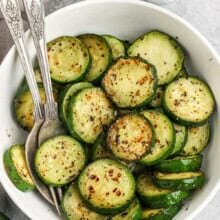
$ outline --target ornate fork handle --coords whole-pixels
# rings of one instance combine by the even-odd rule
[[[47,53],[45,35],[44,30],[45,32],[45,27],[44,20],[45,16],[44,11],[44,5],[42,1],[43,0],[23,0],[24,5],[32,35],[37,52],[37,55],[41,71],[41,73],[45,90],[47,101],[45,107],[45,118],[50,118],[57,117],[57,105],[55,101],[54,100],[52,89],[52,85],[50,77],[49,66],[48,64]]]
[[[41,100],[37,84],[35,80],[35,76],[32,65],[28,56],[26,47],[24,43],[24,35],[23,24],[20,10],[20,6],[18,0],[0,0],[0,8],[2,12],[3,16],[6,21],[8,27],[13,39],[19,55],[25,74],[28,85],[30,89],[32,95],[35,108],[35,113],[34,115],[36,120],[39,119],[43,119]]]

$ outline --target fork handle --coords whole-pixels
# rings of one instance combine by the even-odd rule
[[[44,118],[43,117],[43,113],[42,109],[41,100],[37,84],[35,78],[35,73],[34,75],[33,67],[27,52],[27,49],[24,43],[24,32],[22,19],[20,10],[20,6],[18,0],[0,0],[0,8],[2,12],[4,18],[6,22],[14,42],[20,58],[21,63],[23,67],[25,75],[29,88],[31,92],[34,104],[35,111],[34,112],[35,120]]]
[[[27,15],[28,21],[33,39],[35,46],[39,63],[40,68],[41,70],[41,74],[45,90],[46,95],[45,116],[46,119],[49,118],[57,117],[57,105],[55,101],[54,100],[52,89],[52,85],[50,77],[49,65],[48,62],[47,51],[45,35],[45,14],[44,5],[42,1],[43,0],[23,0],[24,5],[25,7],[25,11]]]

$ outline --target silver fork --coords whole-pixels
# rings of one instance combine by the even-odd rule
[[[41,70],[41,74],[45,90],[46,98],[46,104],[44,105],[45,115],[45,120],[39,132],[38,143],[39,145],[48,139],[54,136],[65,133],[63,126],[59,119],[58,114],[58,109],[57,104],[54,99],[52,89],[52,85],[50,77],[49,65],[48,62],[46,45],[45,32],[45,14],[44,5],[42,0],[23,0],[24,6],[33,39],[37,54],[39,65]],[[49,187],[50,192],[55,205],[60,216],[61,212],[59,206],[62,200],[62,188],[57,188]]]
[[[28,55],[26,46],[24,42],[24,35],[23,24],[20,10],[20,6],[18,0],[0,0],[0,7],[4,18],[6,22],[10,32],[13,39],[19,55],[21,63],[23,67],[25,75],[29,88],[31,92],[34,104],[34,113],[35,123],[33,128],[28,137],[25,145],[26,151],[30,151],[28,155],[29,155],[31,160],[27,161],[28,167],[32,167],[31,161],[33,161],[35,151],[38,144],[38,134],[44,120],[44,114],[43,107],[41,103],[41,99],[39,93],[38,87],[36,82],[32,64]],[[39,180],[35,174],[31,172],[33,179],[36,184],[37,188],[40,192],[49,202],[53,204],[53,200],[51,198],[50,193],[47,187]]]
[[[34,155],[39,144],[46,139],[52,136],[63,132],[60,121],[58,120],[57,105],[53,98],[51,82],[49,75],[49,70],[47,60],[45,39],[44,34],[44,19],[43,6],[42,2],[33,0],[32,7],[31,5],[32,10],[29,16],[33,16],[32,20],[37,18],[38,23],[30,23],[31,29],[35,31],[32,33],[37,51],[43,79],[47,101],[44,107],[44,112],[42,106],[38,88],[35,77],[32,64],[28,56],[26,47],[24,41],[24,35],[23,24],[18,0],[0,0],[0,7],[9,29],[21,60],[29,88],[32,94],[35,110],[34,112],[35,122],[34,126],[27,139],[25,144],[27,164],[33,179],[36,184],[36,187],[46,200],[55,205],[59,214],[61,214],[58,199],[55,190],[51,187],[47,187],[40,181],[35,172],[33,165]],[[61,189],[58,190],[59,199],[62,199]],[[25,3],[28,8],[30,0],[23,3]],[[40,9],[35,7],[40,6]]]

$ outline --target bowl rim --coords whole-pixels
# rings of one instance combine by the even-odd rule
[[[73,3],[57,10],[46,16],[46,23],[48,19],[52,19],[60,14],[62,14],[66,11],[89,5],[95,4],[116,3],[114,4],[121,3],[137,5],[138,5],[149,8],[164,14],[176,20],[192,32],[203,42],[213,55],[213,56],[219,64],[220,66],[220,57],[216,50],[214,48],[204,35],[203,35],[194,27],[189,23],[179,16],[175,14],[175,13],[161,7],[148,2],[146,2],[139,0],[101,0],[103,1],[97,0],[84,0],[79,2]],[[214,196],[220,188],[220,178],[216,183],[212,190],[204,201],[186,218],[188,219],[192,219],[197,216],[208,203],[212,200]],[[37,219],[30,210],[24,208],[24,206],[19,201],[16,197],[11,191],[9,186],[8,188],[6,184],[4,184],[4,182],[3,178],[0,174],[0,182],[8,195],[22,212],[32,219]],[[7,63],[8,57],[11,57],[16,51],[15,46],[13,45],[6,54],[1,63],[0,64],[0,72],[4,71],[3,70],[3,66]],[[29,34],[29,31],[26,31],[25,34]]]

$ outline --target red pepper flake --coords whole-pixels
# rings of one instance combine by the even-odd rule
[[[120,190],[119,192],[118,190],[116,193],[117,196],[120,196],[121,194]]]
[[[96,179],[96,175],[90,175],[89,178],[90,179],[92,180]]]
[[[113,192],[116,192],[117,190],[117,188],[114,188]]]

